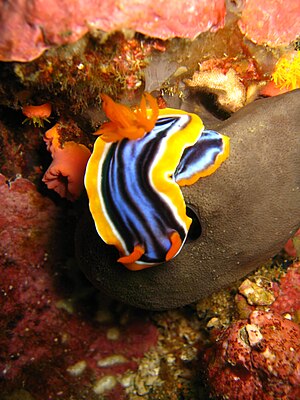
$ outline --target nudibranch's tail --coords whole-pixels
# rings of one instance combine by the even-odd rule
[[[176,181],[180,186],[191,185],[201,178],[208,176],[215,172],[226,159],[229,155],[229,137],[222,135],[215,131],[205,129],[202,133],[195,145],[186,149],[185,150],[178,166],[175,172],[174,177]]]
[[[126,256],[120,257],[117,261],[125,265],[128,270],[136,271],[151,267],[155,264],[138,263],[138,262],[145,252],[145,248],[140,245],[135,245],[133,252]],[[164,261],[169,261],[177,255],[181,248],[183,244],[180,236],[178,232],[174,232],[169,236],[170,244],[170,248],[167,252]]]
[[[128,264],[129,265],[138,261],[145,252],[145,251],[144,247],[140,245],[135,245],[133,251],[128,255],[127,255],[120,257],[117,261],[124,264]]]
[[[166,255],[165,260],[168,261],[175,257],[178,253],[180,250],[182,245],[182,241],[178,232],[174,231],[170,236],[170,238],[171,246]]]
[[[115,143],[106,143],[100,136],[95,143],[94,150],[87,167],[85,181],[90,203],[90,208],[98,233],[107,244],[114,245],[120,252],[119,262],[125,265],[128,269],[136,271],[169,261],[179,253],[187,237],[191,220],[186,214],[186,205],[179,185],[192,184],[201,177],[209,175],[216,170],[229,154],[229,139],[216,132],[205,130],[201,120],[196,114],[190,114],[180,110],[166,109],[159,110],[159,116],[151,97],[145,95],[139,107],[134,111],[127,108],[121,110],[127,122],[123,121],[116,134],[128,132],[130,128],[126,124],[131,117],[133,113],[147,131],[137,140],[123,139]],[[112,109],[110,109],[108,115],[111,120],[109,128],[118,121],[113,121]],[[150,129],[150,119],[158,118],[154,126]],[[116,104],[108,99],[106,104],[114,108]],[[150,111],[146,109],[147,102],[152,106]]]

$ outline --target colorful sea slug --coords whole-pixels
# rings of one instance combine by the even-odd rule
[[[186,215],[186,205],[179,186],[193,184],[197,180],[214,172],[229,155],[229,138],[211,130],[205,130],[202,121],[197,115],[169,108],[159,109],[155,100],[150,94],[145,94],[139,107],[132,109],[116,103],[106,95],[102,95],[105,110],[111,121],[102,125],[101,129],[95,133],[101,135],[95,142],[94,149],[87,166],[85,177],[85,184],[89,200],[89,205],[98,233],[104,242],[117,248],[120,254],[118,261],[131,270],[139,270],[166,262],[177,255],[185,242],[192,220]],[[147,102],[151,108],[146,108]]]

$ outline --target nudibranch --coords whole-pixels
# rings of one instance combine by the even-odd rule
[[[179,186],[193,184],[200,178],[212,174],[229,155],[229,138],[214,131],[204,129],[202,121],[197,115],[183,111],[167,108],[159,110],[156,101],[151,95],[145,94],[138,108],[132,109],[117,103],[103,94],[104,109],[111,122],[105,123],[97,133],[101,135],[96,140],[93,152],[88,162],[85,175],[85,184],[89,200],[89,206],[98,233],[104,242],[117,248],[120,255],[118,261],[131,270],[139,270],[166,262],[177,255],[185,242],[192,220],[187,216],[184,198]],[[146,108],[146,102],[150,107]]]

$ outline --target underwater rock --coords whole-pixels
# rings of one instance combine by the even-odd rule
[[[241,18],[238,23],[241,30],[252,42],[259,44],[266,44],[273,47],[285,45],[289,45],[299,35],[300,29],[300,22],[299,18],[300,8],[300,4],[298,0],[273,0],[266,2],[258,2],[255,0],[245,0]]]
[[[285,252],[291,257],[295,257],[300,255],[300,229],[295,233],[294,237],[290,238],[284,247]]]
[[[211,71],[201,71],[201,67],[200,72],[196,71],[191,79],[187,79],[185,82],[189,87],[215,94],[218,102],[223,109],[229,112],[235,112],[246,104],[246,90],[244,85],[240,81],[240,79],[234,69],[230,68],[226,74],[220,69],[216,68]]]
[[[208,365],[207,374],[208,382],[213,391],[212,395],[218,398],[243,399],[262,399],[266,400],[278,398],[294,400],[298,399],[300,394],[300,380],[298,369],[300,358],[300,330],[299,325],[275,313],[262,311],[255,311],[250,314],[249,319],[241,320],[236,322],[222,333],[217,339],[214,346],[207,351],[204,357],[204,365]]]
[[[0,174],[0,196],[1,200],[0,221],[0,256],[1,260],[0,264],[7,265],[12,265],[17,264],[21,269],[21,266],[36,265],[42,263],[45,257],[45,247],[53,252],[57,251],[57,247],[53,247],[53,239],[57,232],[55,226],[56,221],[58,217],[58,209],[52,204],[50,200],[41,196],[36,189],[34,184],[27,179],[17,178],[10,182],[4,175]]]
[[[186,203],[192,206],[199,217],[202,231],[199,238],[187,241],[179,255],[168,263],[137,272],[128,271],[115,261],[119,254],[114,247],[108,246],[103,242],[97,233],[92,218],[87,211],[78,226],[76,237],[76,248],[79,265],[93,284],[111,296],[138,307],[158,310],[178,307],[198,300],[242,277],[280,250],[287,240],[300,225],[300,221],[294,217],[299,214],[300,195],[299,180],[300,161],[299,157],[300,147],[299,131],[300,121],[299,109],[300,105],[300,89],[280,96],[256,101],[244,107],[227,120],[209,128],[215,129],[219,132],[230,137],[231,148],[230,155],[222,167],[211,176],[205,178],[190,186],[182,188]]]
[[[76,0],[70,2],[66,0],[62,1],[52,0],[45,7],[45,2],[41,0],[30,1],[26,0],[17,0],[13,2],[7,2],[3,0],[0,3],[0,61],[29,61],[41,55],[43,51],[52,46],[75,42],[89,31],[100,30],[108,32],[124,29],[131,29],[149,36],[164,39],[178,37],[193,38],[203,31],[214,30],[224,26],[225,8],[224,0],[200,0],[188,0],[177,2],[169,2],[166,8],[164,0],[158,0],[154,3],[143,0],[134,1],[126,0],[121,1],[113,0],[80,1]]]
[[[65,274],[68,268],[66,264],[67,242],[72,242],[72,236],[68,236],[67,224],[58,207],[49,199],[40,194],[33,183],[23,177],[9,182],[4,175],[0,174],[0,266],[1,272],[0,289],[0,399],[46,399],[95,398],[95,389],[99,390],[98,380],[111,376],[118,380],[113,388],[102,388],[111,400],[125,398],[125,390],[121,383],[122,378],[127,372],[137,370],[139,360],[148,350],[156,345],[158,337],[157,329],[144,314],[140,316],[102,297],[98,299],[93,295],[94,290],[89,283],[82,279],[82,274],[72,268],[72,279]],[[93,313],[90,306],[91,301],[94,308]]]
[[[279,295],[269,309],[278,313],[283,314],[287,313],[293,316],[296,321],[297,317],[299,322],[300,308],[300,262],[298,261],[288,268],[286,275],[281,279],[280,284],[280,290]]]

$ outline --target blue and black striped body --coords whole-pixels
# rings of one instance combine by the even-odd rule
[[[171,109],[161,110],[154,128],[140,139],[134,140],[124,139],[115,143],[106,143],[98,138],[86,172],[85,182],[90,202],[90,208],[99,234],[106,243],[115,245],[123,257],[131,254],[137,246],[143,249],[143,253],[131,269],[137,269],[162,263],[169,259],[167,255],[173,245],[172,234],[176,233],[176,240],[180,242],[176,249],[175,255],[179,252],[186,239],[191,221],[187,216],[184,199],[179,186],[191,184],[201,177],[211,174],[228,155],[228,139],[214,131],[204,129],[202,122],[198,116]]]

